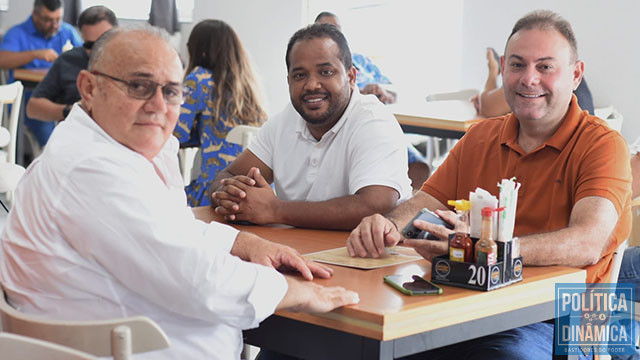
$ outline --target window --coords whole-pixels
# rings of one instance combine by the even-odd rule
[[[9,7],[9,0],[0,0],[0,11],[8,11]]]
[[[151,0],[138,0],[134,1],[128,0],[82,0],[82,6],[83,10],[94,5],[103,5],[108,7],[115,12],[119,19],[144,20],[148,20],[151,4]],[[176,0],[176,5],[180,22],[191,22],[193,19],[194,0]]]

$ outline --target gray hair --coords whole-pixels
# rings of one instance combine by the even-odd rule
[[[96,65],[104,55],[105,48],[111,41],[119,35],[124,35],[134,33],[140,33],[160,40],[166,43],[169,47],[174,48],[170,43],[170,37],[167,31],[161,28],[152,26],[147,23],[140,24],[114,28],[102,34],[95,43],[92,48],[92,49],[88,65],[88,70],[93,71]]]

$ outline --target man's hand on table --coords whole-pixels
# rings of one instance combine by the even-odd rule
[[[294,249],[290,247],[272,242],[250,233],[244,232],[240,232],[238,235],[231,251],[232,254],[238,256],[244,260],[274,268],[274,269],[287,271],[292,270],[298,271],[306,280],[312,280],[316,276],[320,278],[330,278],[333,273],[333,269],[325,265],[317,263],[305,258]]]
[[[419,229],[426,231],[436,236],[440,240],[410,239],[405,239],[392,221],[379,214],[374,215],[364,218],[360,224],[351,233],[347,241],[347,246],[350,256],[366,257],[370,256],[376,258],[385,253],[385,247],[390,247],[395,245],[402,241],[403,245],[412,247],[422,256],[427,260],[430,261],[436,256],[446,253],[448,249],[448,237],[453,231],[443,226],[434,224],[420,220],[414,220],[414,226]],[[435,210],[437,214],[446,221],[453,224],[456,220],[456,214],[451,211]]]
[[[280,201],[275,195],[269,184],[263,177],[258,168],[252,167],[246,176],[236,176],[222,180],[222,187],[213,194],[214,199],[218,202],[219,206],[214,209],[216,213],[224,216],[227,221],[248,221],[257,224],[263,224],[278,223],[277,214],[278,205]]]
[[[288,287],[287,293],[278,306],[277,310],[284,309],[291,311],[317,313],[328,312],[336,308],[346,305],[355,304],[359,302],[359,297],[357,293],[340,287],[325,287],[312,282],[306,282],[294,277],[286,276]]]

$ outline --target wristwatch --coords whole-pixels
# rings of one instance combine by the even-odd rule
[[[62,112],[63,116],[63,120],[67,117],[73,105],[74,104],[67,104],[64,108]]]

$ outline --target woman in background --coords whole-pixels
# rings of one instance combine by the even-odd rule
[[[200,147],[202,158],[200,175],[185,188],[190,206],[202,206],[211,204],[206,191],[217,173],[231,163],[242,150],[240,145],[228,143],[225,139],[228,132],[237,125],[245,125],[260,126],[266,119],[266,115],[262,107],[256,80],[247,54],[234,30],[225,22],[218,20],[203,20],[194,27],[187,42],[189,61],[184,82],[187,93],[174,134],[178,139],[182,147]]]

